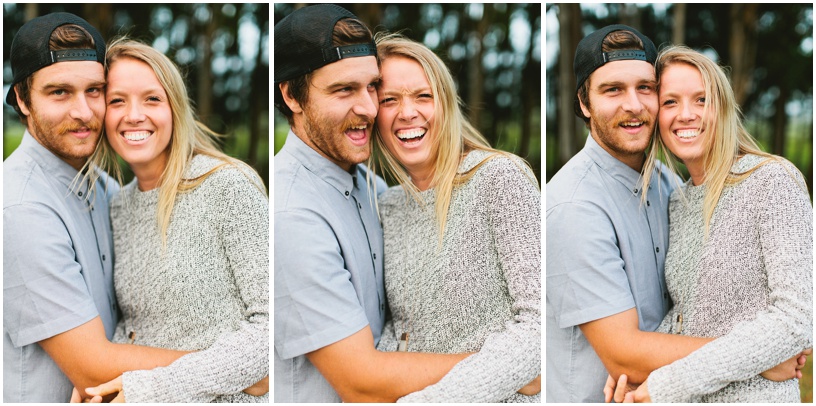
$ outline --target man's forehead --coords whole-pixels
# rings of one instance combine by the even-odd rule
[[[89,83],[94,83],[105,82],[105,74],[103,64],[93,61],[67,61],[65,62],[59,62],[40,69],[32,74],[34,86],[44,86],[55,83],[81,85]]]
[[[589,80],[594,85],[604,82],[611,81],[656,81],[654,66],[646,61],[634,60],[620,60],[607,63],[597,69],[590,75]]]
[[[380,74],[378,64],[375,56],[365,56],[345,59],[326,65],[314,71],[312,78],[313,84],[331,85],[331,83],[344,82],[355,82],[360,81],[367,82],[378,79]]]

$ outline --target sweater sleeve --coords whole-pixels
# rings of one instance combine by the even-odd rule
[[[727,334],[702,347],[688,356],[653,372],[648,379],[648,389],[653,402],[688,402],[723,388],[731,382],[746,380],[787,360],[806,348],[812,347],[812,208],[807,195],[785,169],[772,173],[767,182],[760,182],[756,190],[761,256],[766,268],[769,293],[769,307],[757,313],[754,319],[740,322]]]
[[[485,183],[485,205],[489,207],[490,225],[511,300],[512,316],[501,329],[489,335],[478,352],[461,361],[439,382],[424,389],[401,398],[399,402],[499,402],[515,395],[520,396],[516,392],[541,373],[540,292],[541,265],[540,192],[531,180],[536,178],[529,172],[530,179],[522,173],[517,164],[505,159],[495,159],[495,164]]]
[[[209,348],[183,356],[167,367],[148,370],[126,372],[123,376],[123,386],[127,402],[210,402],[220,395],[236,394],[259,381],[269,374],[269,290],[268,285],[269,221],[268,198],[242,174],[230,169],[215,172],[212,177],[223,176],[222,198],[216,203],[222,238],[234,276],[237,291],[245,306],[243,319],[236,330],[222,333]]]

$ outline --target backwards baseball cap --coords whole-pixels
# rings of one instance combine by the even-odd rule
[[[609,62],[621,60],[641,60],[654,65],[657,55],[657,51],[652,41],[635,29],[625,25],[617,24],[607,26],[588,35],[580,41],[576,50],[574,61],[574,71],[576,78],[576,94],[583,84],[595,70]],[[617,50],[603,53],[602,45],[605,38],[611,33],[617,31],[628,31],[640,39],[643,44],[644,50]],[[577,115],[582,116],[576,95],[575,102]]]
[[[104,65],[106,44],[100,33],[85,20],[73,14],[64,12],[57,12],[34,18],[23,25],[14,36],[11,47],[11,63],[13,78],[6,100],[9,105],[16,106],[16,99],[15,86],[37,71],[54,63],[68,61],[96,61]],[[67,24],[74,24],[83,28],[89,32],[95,42],[95,49],[70,49],[55,51],[50,50],[49,43],[51,35],[56,28]]]
[[[275,84],[294,79],[331,63],[347,58],[369,56],[376,56],[376,46],[374,42],[337,47],[332,45],[333,30],[338,21],[347,18],[358,18],[353,14],[340,6],[328,4],[322,4],[301,8],[288,15],[274,26],[274,56],[275,60],[274,77]]]

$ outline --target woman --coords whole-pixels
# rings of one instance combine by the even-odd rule
[[[718,338],[687,357],[654,371],[640,388],[627,396],[632,400],[730,402],[800,402],[798,381],[794,379],[778,382],[767,380],[758,374],[812,346],[812,208],[802,176],[790,162],[761,151],[742,125],[732,90],[722,68],[705,56],[681,45],[662,50],[655,65],[659,83],[659,137],[654,137],[645,173],[649,175],[659,153],[669,157],[669,167],[674,168],[673,159],[684,163],[692,179],[673,193],[670,202],[670,240],[665,269],[666,280],[674,305],[659,327],[658,332]]]
[[[453,80],[443,61],[423,45],[396,35],[377,35],[377,50],[381,65],[382,80],[377,92],[379,101],[375,145],[385,162],[385,169],[401,183],[383,193],[378,200],[383,223],[385,252],[385,283],[392,318],[384,330],[378,349],[446,353],[477,352],[459,363],[440,382],[400,399],[421,402],[485,402],[508,401],[540,402],[540,395],[526,396],[515,392],[540,374],[540,192],[532,172],[520,158],[490,148],[484,138],[467,122],[460,110]]]
[[[166,56],[145,44],[121,38],[109,46],[106,58],[107,79],[105,133],[93,163],[117,174],[114,151],[129,165],[136,177],[110,202],[115,256],[114,284],[122,314],[113,341],[197,352],[184,356],[168,367],[125,373],[120,380],[125,400],[133,402],[268,402],[268,395],[256,397],[240,392],[268,375],[268,201],[261,181],[249,167],[217,150],[213,132],[195,120],[184,83],[176,67]],[[90,394],[109,394],[111,384],[86,390]]]

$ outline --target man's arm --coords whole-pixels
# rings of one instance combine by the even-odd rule
[[[638,317],[636,308],[632,308],[623,312],[607,317],[586,323],[579,326],[582,332],[586,337],[612,377],[617,380],[621,374],[626,374],[630,383],[642,383],[653,370],[671,363],[686,356],[714,339],[650,332],[643,332],[638,329]]]
[[[376,350],[371,329],[367,326],[361,330],[344,339],[312,352],[306,354],[307,358],[313,363],[335,390],[344,402],[394,402],[406,394],[420,390],[438,381],[460,361],[471,354],[438,354],[395,352],[381,352]]]
[[[56,363],[78,390],[81,395],[85,398],[85,388],[96,386],[114,379],[126,371],[159,367],[168,365],[188,352],[124,344],[114,344],[107,340],[101,319],[98,316],[88,322],[58,335],[39,341],[40,345]]]

